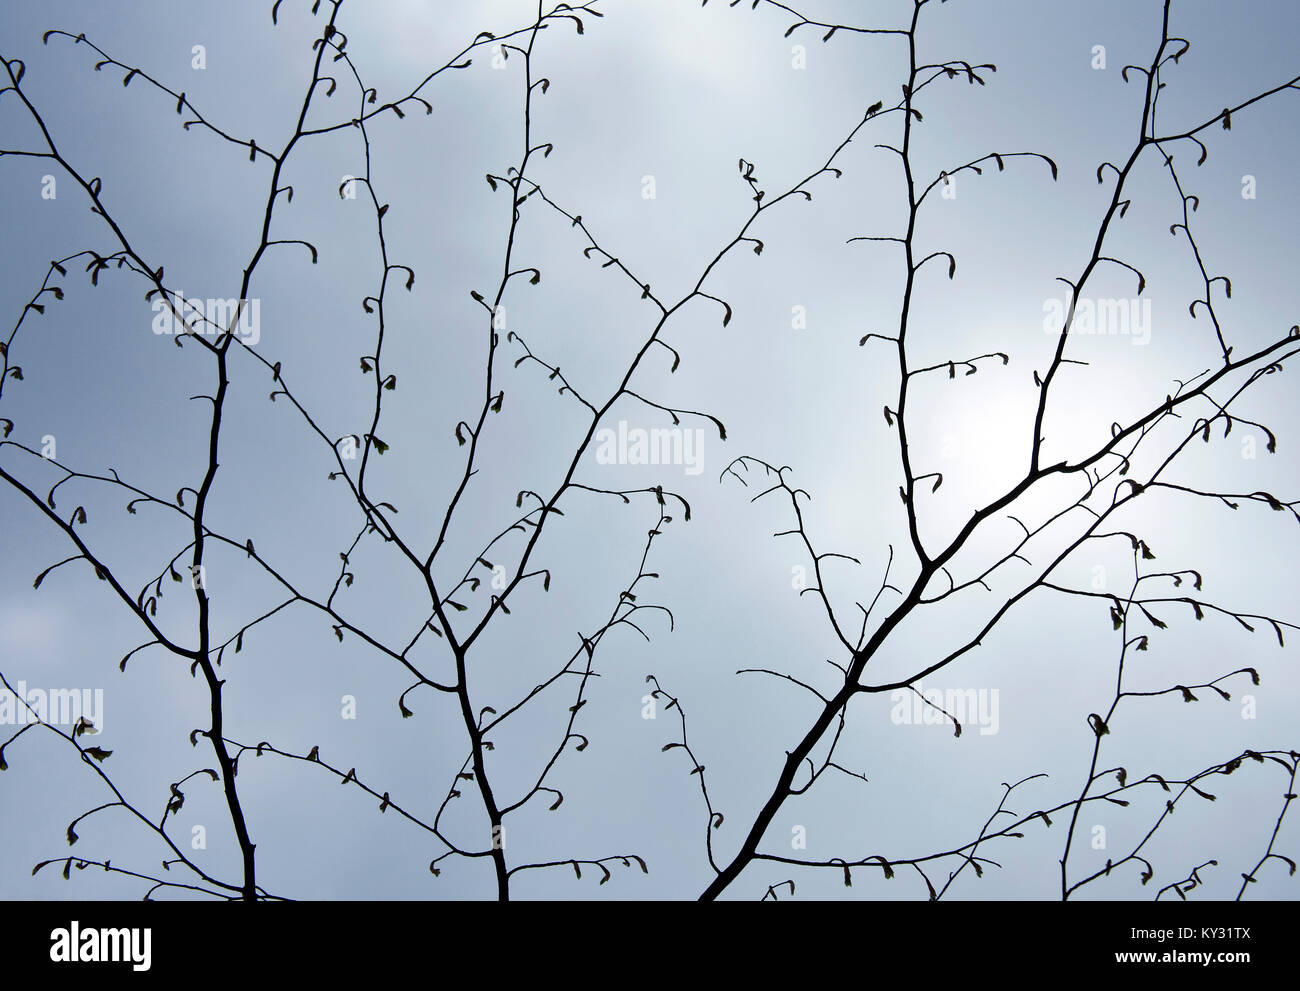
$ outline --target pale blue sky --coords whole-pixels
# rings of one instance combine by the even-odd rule
[[[555,813],[539,797],[507,821],[510,863],[639,853],[651,872],[530,871],[515,879],[516,898],[694,898],[710,880],[698,783],[679,750],[675,712],[642,719],[647,673],[681,699],[722,827],[712,833],[719,858],[729,859],[815,709],[799,687],[737,668],[778,668],[825,689],[838,646],[813,598],[796,594],[789,508],[718,476],[740,454],[794,467],[817,548],[859,558],[826,562],[834,602],[850,626],[877,590],[892,543],[895,585],[915,574],[898,493],[898,439],[880,413],[895,401],[897,367],[889,346],[861,336],[896,331],[901,285],[898,246],[846,240],[899,234],[906,215],[898,157],[872,146],[902,140],[899,113],[868,126],[810,188],[758,220],[764,252],[732,251],[703,286],[735,312],[696,299],[674,316],[663,337],[682,354],[648,357],[632,387],[660,404],[716,414],[727,441],[702,420],[701,470],[583,463],[576,481],[609,489],[664,484],[692,502],[655,543],[640,600],[672,607],[677,628],[646,612],[650,644],[625,625],[604,639],[579,724],[592,746],[562,758],[549,782],[566,796]],[[951,282],[940,258],[919,272],[910,335],[914,366],[1002,350],[974,376],[920,381],[909,417],[917,473],[943,471],[944,487],[924,496],[922,536],[935,545],[1025,469],[1036,389],[1056,341],[1043,330],[1044,307],[1085,264],[1114,183],[1095,179],[1101,161],[1124,161],[1138,134],[1143,84],[1120,79],[1123,65],[1149,63],[1160,32],[1158,1],[955,0],[923,9],[918,58],[997,64],[982,87],[959,79],[926,88],[912,143],[918,182],[994,151],[1048,154],[1061,173],[1030,157],[957,175],[954,200],[932,195],[918,223],[918,250],[957,256]],[[774,196],[817,168],[878,99],[893,107],[908,64],[902,38],[787,30],[793,18],[765,3],[598,0],[605,17],[541,33],[534,61],[552,84],[533,112],[534,142],[555,144],[534,178],[663,299],[677,300],[749,215],[740,157]],[[259,235],[271,165],[177,117],[172,99],[61,37],[40,44],[49,27],[77,33],[179,92],[229,134],[279,151],[293,128],[321,24],[303,0],[287,0],[273,29],[269,2],[51,0],[0,8],[0,54],[26,62],[23,85],[66,157],[92,177],[135,247],[190,297],[232,297]],[[1009,782],[1044,771],[1009,803],[1025,813],[1078,795],[1092,747],[1086,717],[1109,704],[1119,643],[1103,603],[1035,591],[979,647],[923,685],[998,694],[998,733],[893,723],[888,695],[854,700],[837,760],[870,780],[831,777],[778,813],[762,849],[785,854],[802,826],[809,858],[913,857],[973,840]],[[398,375],[377,432],[392,449],[368,469],[373,496],[398,505],[401,531],[427,551],[464,461],[452,429],[480,403],[485,314],[469,295],[496,289],[510,208],[483,175],[503,175],[520,154],[521,59],[495,70],[484,47],[468,69],[445,72],[420,92],[434,107],[377,117],[368,127],[391,260],[417,272],[413,291],[389,290],[385,367]],[[60,280],[66,298],[25,321],[9,357],[25,371],[0,397],[16,441],[34,448],[53,435],[59,460],[90,473],[109,469],[164,498],[201,478],[206,462],[211,360],[155,334],[142,279],[113,269],[93,289],[78,265]],[[170,783],[213,760],[186,737],[206,720],[207,695],[181,662],[151,649],[116,667],[148,635],[81,565],[61,568],[33,591],[34,575],[75,551],[19,493],[0,487],[0,672],[34,687],[103,689],[106,767],[126,793],[161,813]],[[254,628],[225,663],[228,736],[302,753],[313,747],[419,814],[431,815],[465,757],[464,728],[448,698],[412,692],[412,720],[397,711],[408,673],[303,606]],[[346,128],[299,142],[285,168],[295,199],[277,204],[272,236],[316,245],[272,247],[254,276],[263,354],[332,436],[369,430],[374,320],[361,307],[379,277],[372,208],[337,196],[340,181],[365,169],[358,132]],[[238,778],[266,888],[299,898],[471,898],[495,892],[487,860],[427,866],[442,844],[313,767],[247,755]],[[1172,184],[1153,148],[1132,175],[1133,205],[1105,247],[1146,274],[1150,342],[1119,334],[1076,339],[1045,425],[1047,459],[1074,457],[1218,359],[1208,318],[1187,315],[1199,279]],[[1215,306],[1238,354],[1264,346],[1296,323],[1297,92],[1284,92],[1203,133],[1210,157],[1198,170],[1190,142],[1172,147],[1207,268],[1232,277],[1233,298]],[[1129,700],[1120,710],[1102,764],[1178,777],[1250,749],[1300,749],[1295,647],[1177,605],[1129,670],[1139,691],[1196,683],[1251,664],[1264,682],[1231,681],[1232,701]],[[209,521],[324,598],[361,522],[320,441],[273,388],[267,369],[237,348]],[[552,589],[521,588],[470,658],[474,704],[505,710],[599,626],[634,573],[656,505],[573,492],[537,550]],[[623,275],[583,257],[580,232],[537,202],[526,205],[514,267],[538,267],[540,285],[513,279],[505,300],[509,327],[589,398],[606,398],[653,325],[654,308]],[[1293,587],[1296,520],[1251,502],[1238,509],[1163,493],[1145,497],[1113,527],[1138,531],[1165,569],[1200,569],[1209,602],[1300,623]],[[586,412],[508,342],[499,365],[505,400],[437,575],[449,587],[512,516],[518,489],[554,490]],[[1175,0],[1170,28],[1193,46],[1164,76],[1157,129],[1180,132],[1296,75],[1297,5]],[[8,749],[0,789],[0,897],[138,898],[138,884],[99,872],[29,875],[33,863],[66,853],[65,825],[108,794],[65,743],[33,732]],[[1204,897],[1230,898],[1266,847],[1287,781],[1277,766],[1215,779],[1218,802],[1182,803],[1151,849],[1157,877],[1144,889],[1132,865],[1080,897],[1144,898],[1209,859]],[[364,78],[386,101],[402,95],[486,29],[500,34],[527,24],[527,1],[346,2],[339,22]],[[118,247],[73,183],[43,160],[0,158],[0,291],[8,331],[55,257]],[[1278,434],[1278,455],[1242,456],[1247,425],[1190,452],[1172,476],[1189,485],[1300,497],[1298,406],[1286,374],[1260,382],[1241,410]],[[135,591],[187,542],[179,515],[150,508],[128,517],[123,493],[81,481],[59,489],[59,511],[86,506],[85,536]],[[428,612],[411,567],[371,538],[352,556],[358,581],[336,600],[353,620],[400,650]],[[1004,869],[958,880],[948,898],[1056,898],[1064,828],[1036,824],[987,851]],[[868,668],[873,682],[906,678],[987,620],[992,597],[976,592],[904,623]],[[499,736],[489,765],[504,796],[529,787],[565,725],[570,692],[549,695]],[[757,864],[727,894],[750,899],[790,876],[808,897],[924,898],[920,877],[804,870]],[[215,551],[207,572],[221,638],[280,601],[277,589],[240,554]],[[1158,793],[1128,808],[1088,809],[1071,857],[1082,871],[1128,851],[1163,804]],[[115,809],[85,821],[75,853],[153,871],[160,845]],[[238,858],[218,787],[191,781],[179,826],[208,828],[204,864],[233,880]],[[805,0],[792,4],[814,20],[901,28],[911,3]],[[1055,580],[1126,591],[1125,553],[1117,544],[1077,553]],[[193,597],[168,580],[157,616],[164,631],[193,640]],[[0,148],[36,148],[39,137],[11,93],[0,96]],[[309,128],[348,121],[360,98],[338,69],[339,92],[313,102]],[[968,580],[1019,531],[1003,517],[955,565]],[[446,823],[468,845],[482,845],[482,814],[470,788]],[[0,462],[43,494],[59,473],[9,446]],[[1135,276],[1103,265],[1087,295],[1133,298]],[[1250,894],[1293,899],[1297,885],[1275,861]],[[446,651],[430,636],[415,653],[433,677],[452,679]],[[631,401],[608,417],[643,430],[672,424]],[[1295,856],[1300,832],[1288,819],[1276,849]],[[1041,498],[1023,510],[1041,524],[1052,501]],[[1092,827],[1107,828],[1108,850],[1091,849]],[[340,718],[342,696],[356,697],[357,719]],[[482,615],[486,584],[460,623]]]

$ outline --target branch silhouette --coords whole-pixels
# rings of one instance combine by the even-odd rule
[[[1204,215],[1181,154],[1240,137],[1231,126],[1300,87],[1300,77],[1174,122],[1160,97],[1191,42],[1172,33],[1174,0],[1164,0],[1151,60],[1121,70],[1138,124],[1096,173],[1100,211],[1084,232],[1049,225],[1048,237],[1074,258],[1061,325],[1050,330],[1051,358],[1034,368],[1028,347],[927,337],[926,304],[963,288],[972,266],[932,219],[958,179],[1060,180],[1052,150],[957,149],[921,140],[954,81],[983,100],[998,66],[928,54],[945,32],[942,1],[913,0],[907,24],[837,24],[775,0],[750,0],[751,32],[900,60],[899,99],[857,92],[823,148],[797,148],[797,168],[741,146],[708,160],[709,211],[674,232],[672,267],[595,198],[607,166],[570,157],[552,94],[622,9],[608,0],[531,5],[525,23],[448,42],[421,40],[419,68],[381,97],[374,55],[344,31],[364,8],[347,0],[273,1],[266,32],[311,26],[310,68],[288,119],[248,137],[228,109],[199,111],[184,88],[112,54],[83,33],[51,28],[36,50],[90,68],[117,98],[156,104],[257,184],[257,220],[238,260],[237,292],[216,310],[179,289],[184,257],[165,250],[108,168],[62,133],[56,97],[37,98],[26,62],[0,55],[1,161],[50,168],[90,210],[90,245],[24,271],[17,314],[0,348],[0,477],[25,515],[64,548],[30,567],[34,591],[88,587],[136,626],[117,672],[152,680],[188,668],[207,713],[188,741],[212,766],[186,767],[146,800],[129,799],[104,767],[118,749],[84,745],[85,717],[66,732],[6,680],[24,724],[0,740],[0,772],[42,728],[63,739],[112,794],[66,826],[68,845],[120,809],[163,852],[162,874],[104,856],[43,859],[34,867],[98,868],[129,888],[234,901],[274,901],[254,836],[265,798],[237,778],[244,756],[312,785],[337,780],[430,844],[421,884],[462,863],[483,875],[500,901],[573,870],[574,881],[650,875],[647,853],[616,837],[539,830],[580,789],[601,799],[601,786],[574,773],[586,751],[612,745],[603,689],[663,626],[677,635],[682,602],[661,575],[684,545],[745,524],[696,507],[694,534],[668,527],[691,521],[698,492],[661,474],[629,481],[598,472],[600,437],[620,415],[724,443],[755,443],[751,424],[736,422],[696,345],[702,335],[737,335],[719,346],[768,363],[734,273],[765,281],[823,195],[845,216],[828,243],[896,280],[897,325],[836,334],[871,363],[860,390],[874,429],[892,433],[886,455],[871,450],[871,484],[887,495],[890,519],[863,519],[907,531],[870,554],[825,536],[838,509],[778,456],[728,455],[718,481],[737,480],[807,574],[816,628],[793,659],[770,661],[719,637],[707,659],[745,687],[772,684],[800,700],[763,732],[786,735],[774,767],[754,757],[755,794],[737,793],[703,762],[715,711],[650,673],[648,704],[677,716],[660,752],[682,751],[703,800],[706,878],[687,892],[707,901],[744,891],[793,900],[805,874],[896,880],[933,902],[1008,864],[1009,841],[1060,818],[1059,896],[1134,879],[1157,899],[1205,889],[1239,849],[1165,868],[1155,838],[1178,808],[1216,800],[1211,775],[1287,773],[1271,834],[1243,860],[1238,897],[1294,859],[1284,851],[1300,758],[1293,749],[1215,749],[1229,759],[1176,773],[1105,766],[1134,709],[1220,698],[1261,680],[1257,666],[1139,682],[1133,661],[1177,621],[1230,622],[1283,648],[1300,621],[1250,603],[1251,590],[1210,594],[1204,573],[1158,543],[1132,513],[1160,498],[1300,517],[1300,503],[1272,482],[1203,479],[1189,455],[1237,431],[1276,455],[1279,437],[1248,402],[1300,352],[1300,323],[1264,335],[1234,324],[1232,278],[1213,263]],[[966,711],[921,689],[1001,631],[1030,599],[1072,603],[1119,643],[1113,690],[1102,712],[1063,711],[1060,725],[1087,728],[1088,771],[1053,798],[1040,794],[1061,775],[1008,773],[993,811],[943,824],[938,849],[890,850],[867,834],[854,851],[790,857],[770,846],[773,822],[821,784],[879,788],[879,773],[848,756],[855,710],[891,693],[962,738]],[[207,383],[182,391],[202,435],[165,485],[44,449],[37,391],[64,380],[37,344],[37,325],[56,323],[71,294],[135,291],[175,328],[166,354]],[[1163,273],[1117,235],[1151,165],[1178,198],[1167,229],[1194,281],[1188,337],[1211,348],[1170,386],[1135,385],[1097,436],[1061,431],[1076,383],[1106,384],[1079,343],[1081,305],[1113,276],[1143,295]],[[264,674],[245,660],[288,663],[276,629],[295,620],[340,654],[375,660],[400,680],[384,690],[386,719],[438,731],[394,758],[438,771],[435,790],[412,794],[396,772],[329,740],[301,746],[284,726],[250,730],[242,691]],[[489,54],[495,119],[477,113],[472,151],[508,160],[473,164],[475,193],[487,203],[473,246],[426,222],[426,200],[457,193],[441,176],[402,190],[387,155],[468,81]],[[242,482],[235,456],[250,389],[258,428],[274,419],[330,498],[324,565],[261,550],[300,521],[236,517],[224,487]],[[1015,456],[1014,474],[952,518],[945,515],[963,478],[927,444],[944,401],[980,372],[1000,390],[1036,390],[1001,445]],[[303,353],[240,333],[264,284],[299,320],[304,284],[277,283],[272,265],[295,274],[346,273],[347,381],[324,386]],[[239,870],[233,878],[173,839],[190,791],[216,784]],[[1078,848],[1085,814],[1127,808],[1138,838],[1096,867]],[[649,527],[620,579],[565,560],[615,546],[596,526],[610,506],[620,526]],[[1083,552],[1126,546],[1132,553],[1128,591],[1082,587],[1070,570]],[[440,383],[409,360],[428,315],[412,316],[438,278],[455,285],[436,305],[456,334],[433,333]],[[897,167],[902,190],[891,210],[849,216],[846,190],[872,189],[864,161]],[[326,240],[299,210],[323,189],[332,208],[355,200],[365,233]],[[606,341],[561,336],[601,321],[604,292],[627,305]],[[905,639],[917,626],[951,637],[918,651]],[[412,244],[432,240],[447,271],[430,271]],[[218,564],[237,576],[215,597],[205,573]],[[780,620],[741,602],[763,638]],[[537,302],[564,280],[559,318]],[[970,610],[967,626],[945,625],[943,606]],[[410,608],[399,620],[376,618],[375,603]],[[860,441],[811,425],[855,455]],[[332,155],[354,169],[335,187]],[[719,3],[701,17],[736,25]],[[292,640],[296,654],[317,651],[305,634]],[[739,393],[752,388],[729,351]],[[122,497],[128,521],[100,508]],[[163,397],[162,375],[136,387]]]

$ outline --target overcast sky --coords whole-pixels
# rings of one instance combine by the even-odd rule
[[[845,654],[797,570],[810,567],[781,497],[721,476],[735,457],[788,465],[841,622],[856,633],[894,549],[890,583],[906,589],[916,574],[899,488],[894,347],[866,333],[896,334],[906,219],[901,113],[871,121],[802,195],[768,210],[673,316],[629,387],[659,406],[711,413],[683,417],[684,464],[608,463],[593,444],[573,480],[600,490],[662,485],[691,503],[689,523],[670,499],[673,518],[653,544],[636,600],[657,610],[614,628],[597,650],[577,733],[538,796],[506,819],[509,864],[640,854],[650,873],[522,872],[513,895],[525,898],[695,898],[712,877],[704,846],[707,816],[674,710],[645,719],[646,675],[680,699],[711,799],[726,819],[712,839],[719,863],[730,861],[819,703],[800,686],[741,668],[777,669],[829,693]],[[636,276],[585,256],[583,231],[535,197],[522,207],[504,325],[581,394],[601,406],[653,329],[658,312],[641,285],[671,306],[746,223],[754,205],[737,160],[754,163],[756,182],[773,198],[815,172],[876,104],[894,107],[907,74],[907,40],[806,27],[772,3],[598,0],[581,33],[561,20],[538,35],[529,177]],[[922,9],[916,54],[922,62],[996,63],[982,85],[948,79],[918,95],[911,160],[918,183],[994,152],[1040,152],[1059,167],[1059,180],[1042,159],[1011,157],[932,193],[917,222],[918,271],[908,334],[912,368],[1003,351],[976,372],[916,380],[907,419],[915,474],[943,473],[941,489],[919,484],[920,536],[932,550],[1025,471],[1054,304],[1086,265],[1121,166],[1140,134],[1143,86],[1160,35],[1161,3],[956,0]],[[83,176],[102,180],[103,201],[136,250],[187,298],[233,298],[260,236],[272,163],[176,114],[176,98],[46,29],[84,34],[112,57],[177,92],[226,134],[278,154],[292,134],[324,22],[305,1],[71,0],[0,7],[0,55],[25,63],[22,84],[61,152]],[[339,195],[346,177],[366,174],[365,146],[353,127],[302,138],[286,160],[269,249],[253,274],[256,324],[233,349],[209,526],[256,551],[307,594],[328,597],[363,521],[326,444],[283,397],[253,353],[281,366],[285,383],[330,438],[370,431],[376,384],[358,360],[375,349],[376,318],[361,303],[377,292],[382,266],[370,200]],[[397,375],[376,432],[366,488],[426,554],[465,468],[455,424],[481,408],[488,319],[471,292],[495,296],[511,217],[503,177],[522,153],[523,60],[482,47],[366,128],[390,263],[383,368]],[[778,813],[760,849],[789,857],[916,857],[973,841],[1003,795],[1003,783],[1046,774],[1017,790],[1007,806],[1018,814],[1077,796],[1090,762],[1089,713],[1106,712],[1122,640],[1103,601],[1039,590],[1021,600],[980,646],[921,686],[943,692],[973,690],[986,708],[955,737],[951,725],[901,721],[889,694],[858,697],[834,759],[868,780],[830,774]],[[0,446],[0,464],[42,496],[63,474],[39,455],[170,498],[206,470],[214,360],[159,333],[141,275],[115,267],[92,286],[82,258],[10,344],[0,415],[35,454]],[[32,578],[76,551],[67,538],[11,485],[0,486],[0,673],[31,688],[103,690],[103,768],[156,818],[172,783],[215,761],[206,742],[190,748],[190,731],[207,725],[208,695],[189,665],[157,648],[120,658],[150,638],[83,562],[53,571],[37,591]],[[431,818],[468,754],[452,698],[299,603],[253,628],[223,663],[227,737],[295,753],[313,748],[418,816]],[[1154,147],[1131,173],[1131,205],[1101,252],[1135,266],[1100,265],[1083,296],[1130,305],[1125,332],[1077,334],[1044,422],[1044,462],[1076,459],[1222,357],[1204,307],[1187,311],[1204,287],[1178,193]],[[1259,670],[1223,683],[1232,701],[1124,700],[1099,765],[1179,779],[1243,751],[1300,749],[1295,641],[1181,604],[1151,610],[1167,629],[1134,612],[1128,634],[1150,634],[1150,650],[1128,655],[1126,688],[1196,685],[1247,665]],[[1297,317],[1297,93],[1285,91],[1169,146],[1185,191],[1200,197],[1191,225],[1209,275],[1232,278],[1232,298],[1217,283],[1214,311],[1238,357],[1283,337]],[[427,866],[445,847],[326,770],[272,756],[240,760],[239,788],[257,847],[259,884],[289,898],[490,898],[496,890],[488,860],[445,860],[438,878]],[[473,706],[506,710],[562,664],[610,616],[659,516],[654,498],[569,491],[548,523],[531,568],[551,570],[550,592],[525,582],[468,662]],[[527,488],[550,495],[590,422],[586,409],[502,333],[495,386],[505,393],[481,440],[479,470],[434,569],[440,589],[470,570],[484,581],[453,620],[463,635],[489,607],[490,573],[473,563]],[[1174,491],[1147,493],[1104,529],[1137,532],[1155,553],[1152,570],[1198,569],[1205,602],[1300,624],[1293,588],[1297,518],[1244,499],[1239,509]],[[89,869],[68,883],[34,863],[69,853],[64,829],[80,813],[112,799],[67,743],[41,731],[6,749],[0,778],[0,897],[139,898],[148,885]],[[1170,27],[1192,44],[1178,65],[1167,64],[1155,129],[1178,134],[1296,76],[1297,6],[1175,0]],[[1230,898],[1266,850],[1288,776],[1277,766],[1249,764],[1181,803],[1145,852],[1156,875],[1144,888],[1132,863],[1077,897],[1148,898],[1212,858],[1193,897]],[[347,0],[337,23],[377,107],[408,94],[484,31],[526,28],[528,0]],[[0,159],[3,340],[57,258],[121,248],[74,180],[48,159]],[[1192,449],[1163,477],[1227,493],[1300,497],[1300,408],[1286,373],[1263,379],[1234,407],[1246,421]],[[1086,522],[1079,511],[996,576],[903,623],[867,667],[871,683],[906,679],[964,642]],[[63,518],[81,504],[89,517],[78,530],[134,595],[189,541],[184,517],[157,505],[126,513],[121,488],[75,479],[55,495]],[[373,534],[349,558],[355,581],[334,604],[354,624],[401,651],[429,615],[418,573]],[[1067,816],[981,850],[1002,866],[955,883],[946,898],[1057,898]],[[575,680],[565,679],[494,733],[491,776],[509,805],[534,782],[563,736]],[[793,877],[800,897],[925,898],[921,877],[755,864],[727,897],[753,898]],[[1071,848],[1072,880],[1127,854],[1160,814],[1165,796],[1154,785],[1127,806],[1090,804]],[[206,566],[218,642],[285,600],[284,591],[242,552],[216,548]],[[238,880],[237,849],[219,787],[195,778],[171,827],[187,848],[197,825],[207,832],[197,857],[213,875]],[[74,852],[155,874],[166,848],[119,808],[86,819]],[[1089,542],[1051,576],[1054,583],[1127,594],[1132,552],[1123,540]],[[911,3],[798,0],[811,21],[904,29]],[[968,582],[1014,546],[1021,530],[1002,513],[952,566]],[[619,437],[674,425],[665,412],[625,397],[605,417],[616,462],[631,459]],[[322,70],[338,78],[333,97],[314,96],[307,129],[346,124],[363,105],[341,62]],[[0,149],[41,150],[42,138],[13,92],[0,95]],[[182,643],[196,642],[194,595],[166,579],[158,625]],[[471,783],[442,824],[468,848],[486,846],[486,821]],[[1076,477],[1011,510],[1032,528],[1080,494]],[[411,656],[433,679],[454,680],[449,651],[426,633]],[[1252,897],[1295,898],[1296,883],[1272,861]],[[1150,440],[1154,454],[1213,408],[1203,403]],[[513,571],[523,542],[511,537],[488,556]],[[1283,823],[1278,851],[1300,851],[1296,822]],[[899,601],[887,590],[872,627]]]

